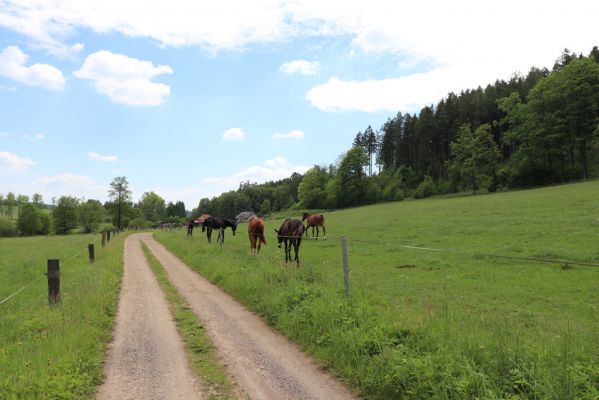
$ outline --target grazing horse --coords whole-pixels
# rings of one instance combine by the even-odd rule
[[[323,231],[323,235],[327,236],[326,235],[326,230],[324,224],[324,216],[321,214],[313,214],[311,215],[305,212],[304,212],[302,217],[302,221],[307,220],[305,235],[308,236],[308,228],[312,227],[312,237],[314,237],[314,227],[316,227],[316,239],[318,238],[319,230],[319,226],[322,226]]]
[[[278,247],[280,248],[282,243],[285,242],[285,261],[286,263],[291,260],[290,254],[292,244],[295,252],[295,256],[294,260],[296,261],[298,268],[300,263],[298,254],[301,242],[304,232],[304,226],[302,222],[296,219],[286,219],[278,230],[275,229],[278,239]]]
[[[219,233],[217,238],[217,242],[224,243],[224,231],[227,227],[231,227],[234,237],[236,231],[237,225],[236,223],[226,218],[214,217],[210,216],[204,220],[202,230],[206,229],[207,233],[208,242],[211,243],[211,235],[213,229],[219,229]],[[221,236],[220,228],[223,228],[222,237]]]
[[[259,253],[262,244],[266,245],[266,241],[264,235],[264,219],[255,217],[250,220],[248,226],[248,233],[251,247],[251,251]],[[255,247],[257,243],[257,248]]]

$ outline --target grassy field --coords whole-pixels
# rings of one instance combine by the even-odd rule
[[[250,254],[245,224],[239,226],[237,237],[232,237],[229,230],[223,250],[196,231],[190,240],[183,231],[157,232],[156,237],[183,260],[262,315],[267,321],[290,337],[366,399],[460,399],[464,398],[509,399],[599,399],[599,268],[501,259],[479,255],[483,253],[599,263],[599,181],[538,189],[476,196],[459,196],[392,203],[326,213],[328,240],[304,241],[301,250],[302,268],[284,267],[282,251],[277,250],[274,230],[281,220],[267,221],[267,245],[259,256]],[[351,296],[344,296],[340,240],[341,235],[347,235],[351,273]],[[395,244],[454,250],[477,256],[405,249]]]
[[[100,243],[100,235],[69,235],[60,236],[0,239],[0,301],[25,286],[20,293],[0,305],[0,399],[75,399],[94,398],[96,387],[102,380],[102,361],[104,357],[106,344],[111,338],[112,324],[116,309],[119,283],[122,275],[123,243],[124,235],[117,236],[102,249]],[[43,273],[47,271],[47,258],[57,258],[61,260],[61,305],[48,306],[47,280]],[[95,241],[95,264],[90,265],[87,258],[87,244]]]

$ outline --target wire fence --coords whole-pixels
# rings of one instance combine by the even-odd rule
[[[535,257],[527,257],[480,252],[470,252],[457,250],[408,245],[403,243],[388,241],[374,241],[370,240],[356,239],[346,236],[327,236],[313,237],[304,235],[300,238],[303,240],[323,241],[330,240],[340,240],[345,237],[350,242],[381,246],[397,247],[412,250],[452,254],[473,257],[480,257],[504,259],[520,261],[544,263],[591,267],[599,268],[599,263],[594,263],[586,261],[566,259],[554,259]],[[296,239],[301,237],[297,235],[293,236],[279,235],[254,234],[255,237],[263,236],[278,240],[279,238],[284,239]]]
[[[31,287],[42,279],[46,277],[46,275],[42,274],[32,281],[27,285],[23,285],[21,288],[0,301],[0,305],[6,302],[12,298],[16,296],[27,288]],[[61,263],[61,267],[63,267],[87,251],[88,251],[88,245],[87,245],[74,254],[69,258]],[[99,240],[98,236],[91,244],[95,245]]]

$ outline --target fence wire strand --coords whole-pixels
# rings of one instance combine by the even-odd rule
[[[7,297],[0,301],[0,305],[4,303],[21,292],[28,287],[36,283],[44,277],[47,275],[43,274],[42,274],[28,284],[29,286],[25,285],[18,290]],[[61,267],[63,267],[67,264],[72,261],[83,253],[89,248],[86,246],[81,250],[62,263]],[[98,238],[96,238],[91,244],[95,245],[98,240]]]

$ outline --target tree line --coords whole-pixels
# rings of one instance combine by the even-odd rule
[[[121,228],[146,228],[165,221],[183,224],[187,216],[184,203],[180,201],[166,203],[164,199],[153,192],[145,192],[137,203],[133,202],[126,177],[115,177],[110,185],[109,200],[103,204],[98,200],[90,199],[86,200],[71,196],[62,196],[57,199],[52,199],[52,205],[45,204],[41,195],[35,193],[30,200],[28,196],[15,194],[10,192],[5,195],[0,194],[0,236],[32,235],[67,234],[77,230],[83,233],[89,233],[104,229],[109,230],[113,227]]]
[[[473,192],[545,185],[589,178],[599,174],[599,49],[596,45],[587,56],[574,54],[566,49],[556,61],[552,69],[534,67],[525,75],[515,73],[509,80],[498,80],[486,86],[449,94],[434,105],[425,106],[417,113],[398,113],[387,121],[376,131],[370,126],[355,135],[351,148],[334,163],[327,166],[315,166],[302,175],[295,173],[288,179],[260,184],[243,182],[238,189],[210,199],[202,199],[193,214],[209,213],[231,217],[242,211],[251,210],[263,215],[288,208],[329,209],[400,200],[406,197],[421,197],[469,190]]]

